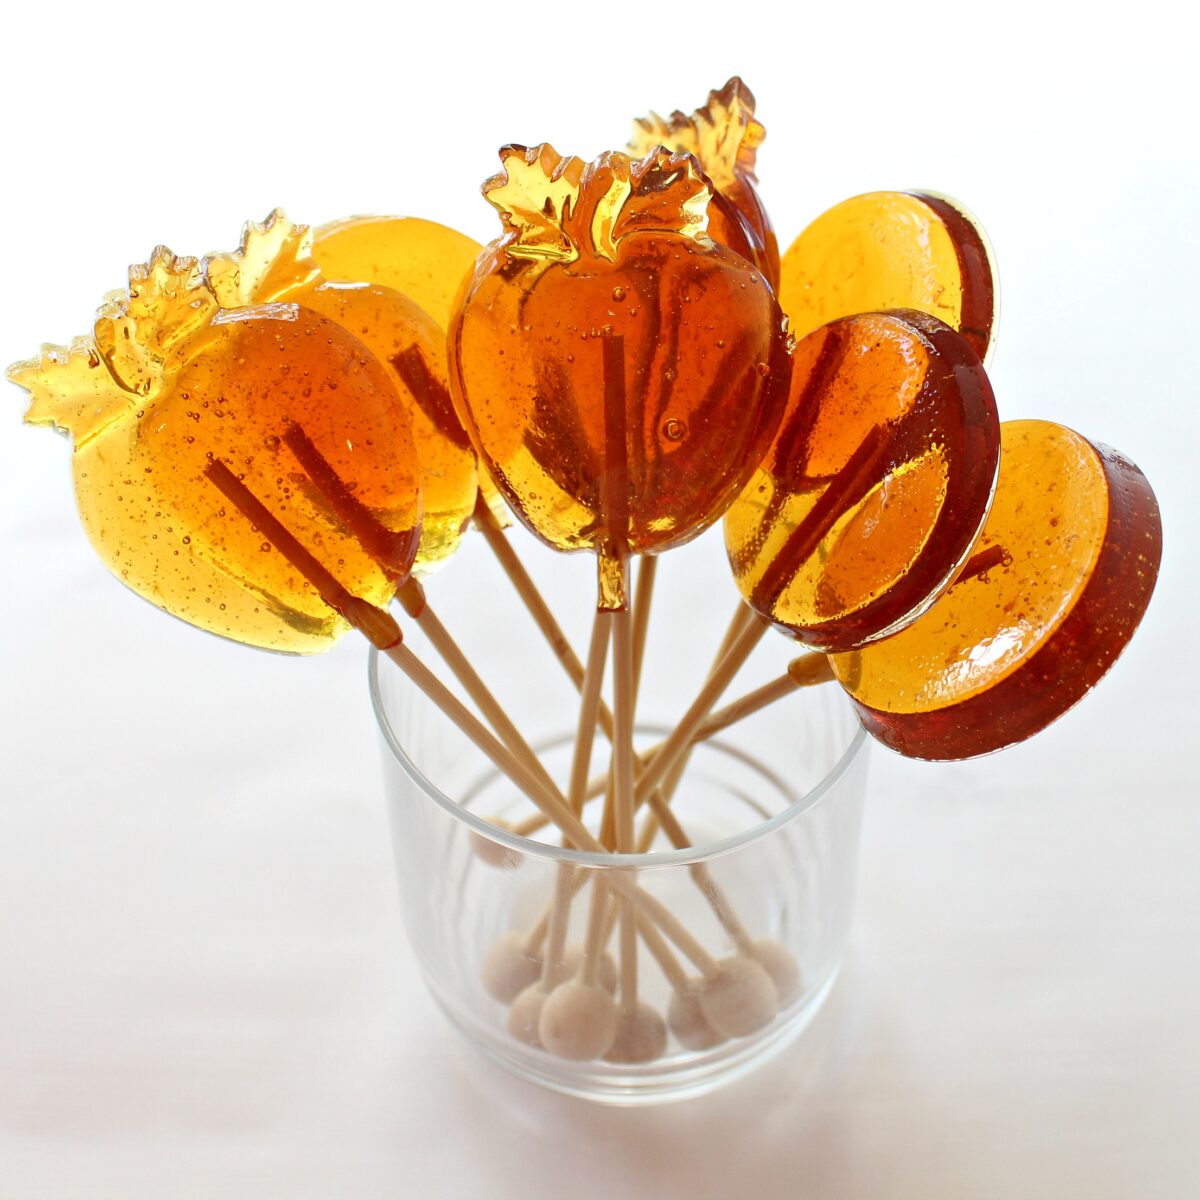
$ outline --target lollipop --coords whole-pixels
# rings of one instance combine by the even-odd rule
[[[374,282],[330,283],[323,277],[313,256],[313,234],[307,226],[293,224],[278,208],[262,223],[248,222],[237,252],[209,255],[204,262],[207,283],[222,307],[230,309],[268,302],[296,302],[336,322],[361,340],[389,374],[410,418],[420,475],[424,514],[422,534],[414,568],[419,577],[441,565],[457,546],[474,511],[476,495],[476,463],[466,435],[453,410],[447,384],[443,333],[426,313],[402,293]]]
[[[739,77],[733,77],[720,89],[709,92],[707,104],[688,116],[677,110],[666,119],[654,114],[636,120],[629,150],[639,158],[661,146],[694,156],[715,190],[709,212],[709,233],[712,239],[751,260],[763,273],[774,288],[778,286],[780,271],[779,247],[771,223],[754,186],[757,150],[766,136],[764,127],[755,117],[755,98]]]
[[[1150,600],[1161,556],[1161,522],[1153,493],[1141,471],[1114,451],[1093,444],[1065,427],[1042,421],[1016,421],[1003,424],[999,486],[986,527],[963,575],[923,617],[887,641],[831,659],[835,675],[853,699],[864,726],[880,741],[906,755],[925,759],[960,759],[990,752],[1034,735],[1078,701],[1105,674],[1133,634]]]
[[[304,537],[311,554],[355,596],[372,605],[385,604],[412,567],[420,531],[420,502],[408,418],[392,379],[360,342],[331,320],[293,302],[223,312],[204,285],[198,263],[159,247],[144,267],[130,268],[128,295],[101,308],[91,338],[77,339],[69,349],[46,347],[38,360],[14,365],[8,375],[34,397],[25,420],[59,427],[73,436],[76,495],[87,535],[105,564],[124,583],[166,611],[211,632],[264,648],[304,654],[327,649],[348,627],[260,530],[230,516],[225,498],[205,474],[214,462],[223,462]]]
[[[410,298],[437,323],[444,334],[448,328],[457,292],[483,247],[467,236],[436,222],[415,218],[372,216],[358,216],[331,222],[316,229],[311,251],[318,267],[325,279],[352,282],[367,282],[387,287]]]
[[[544,541],[561,550],[593,549],[601,558],[601,607],[614,610],[625,605],[617,567],[630,553],[656,553],[686,541],[718,518],[737,492],[779,417],[788,378],[788,348],[778,307],[763,274],[704,236],[710,189],[691,158],[658,150],[638,162],[612,152],[587,165],[545,146],[502,150],[503,173],[484,185],[484,194],[501,213],[506,232],[479,260],[451,329],[451,382],[461,414],[481,457],[519,517]]]
[[[896,308],[914,309],[932,314],[962,334],[980,359],[986,361],[993,341],[998,302],[994,263],[988,240],[974,218],[957,202],[935,194],[881,191],[855,197],[838,204],[817,218],[797,237],[783,257],[779,296],[797,337],[803,337],[828,322],[857,313]]]
[[[848,649],[886,635],[911,620],[952,582],[979,534],[994,487],[999,453],[999,426],[991,388],[977,358],[964,339],[935,318],[913,311],[864,314],[835,321],[808,336],[798,345],[787,411],[773,442],[751,480],[724,519],[727,547],[740,593],[752,607],[802,641],[823,649]]]

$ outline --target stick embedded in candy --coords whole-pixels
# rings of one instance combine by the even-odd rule
[[[797,344],[788,408],[772,443],[751,480],[725,517],[726,543],[738,588],[751,607],[803,642],[825,650],[848,650],[902,628],[948,587],[968,557],[984,521],[995,483],[999,454],[999,424],[990,384],[975,354],[962,337],[934,317],[913,311],[860,314],[826,325]]]

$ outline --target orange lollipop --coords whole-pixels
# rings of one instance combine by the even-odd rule
[[[751,607],[804,642],[820,649],[847,649],[887,635],[911,620],[949,585],[970,552],[982,526],[995,483],[999,452],[999,425],[990,383],[965,339],[933,317],[911,310],[856,315],[825,326],[798,343],[787,409],[769,450],[725,518],[726,543],[738,588]]]
[[[778,294],[798,338],[833,320],[863,312],[905,307],[927,312],[959,331],[985,363],[992,345],[998,306],[996,275],[991,249],[978,222],[957,202],[936,194],[881,191],[846,199],[818,217],[797,237],[784,255]]]
[[[100,309],[92,338],[77,338],[70,348],[46,347],[38,360],[12,366],[8,375],[34,397],[25,420],[59,427],[74,436],[73,468],[80,513],[92,545],[113,574],[154,604],[198,627],[262,648],[302,653],[326,650],[348,626],[263,532],[233,512],[211,474],[217,467],[258,494],[305,543],[312,557],[350,593],[371,605],[385,605],[411,568],[420,532],[419,488],[407,415],[390,377],[362,344],[330,320],[291,302],[222,312],[204,284],[198,263],[159,247],[145,267],[131,267],[128,295]]]
[[[312,253],[323,276],[330,280],[374,283],[394,290],[410,298],[437,323],[444,334],[448,329],[458,288],[469,274],[482,247],[471,238],[436,222],[410,217],[356,216],[324,224],[315,230]]]
[[[709,212],[709,236],[754,262],[776,289],[780,278],[780,258],[776,235],[755,186],[756,152],[765,137],[765,128],[755,117],[755,98],[740,78],[734,76],[720,89],[709,92],[707,104],[688,116],[677,110],[666,119],[654,114],[636,120],[628,150],[638,158],[661,146],[694,156],[715,190]]]
[[[418,577],[441,566],[457,547],[474,511],[476,492],[476,462],[467,437],[453,409],[448,389],[443,332],[421,308],[392,288],[371,282],[333,283],[323,277],[312,254],[314,236],[308,226],[294,224],[277,208],[264,223],[247,222],[238,251],[211,255],[204,260],[205,278],[222,308],[231,309],[274,301],[291,301],[331,319],[358,338],[386,370],[409,415],[422,484],[423,520],[422,535],[414,568]]]
[[[686,541],[719,517],[745,481],[772,433],[786,396],[790,361],[781,312],[761,271],[704,235],[710,189],[691,157],[658,150],[639,162],[612,152],[587,165],[543,145],[529,149],[511,146],[501,152],[504,172],[484,185],[484,194],[502,215],[506,233],[481,256],[450,331],[451,382],[460,412],[480,455],[509,502],[534,533],[559,550],[595,549],[601,559],[601,607],[622,608],[625,602],[618,568],[630,553],[655,553]]]
[[[835,676],[853,699],[865,728],[878,740],[907,756],[929,759],[960,759],[988,753],[1034,735],[1081,699],[1109,669],[1138,626],[1153,591],[1161,555],[1161,524],[1155,496],[1143,474],[1122,456],[1063,427],[1043,421],[1016,421],[1003,424],[999,486],[984,532],[962,576],[926,614],[893,638],[831,660]]]

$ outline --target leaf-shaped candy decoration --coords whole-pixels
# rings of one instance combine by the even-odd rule
[[[691,156],[656,148],[639,160],[618,152],[607,152],[586,165],[578,158],[560,156],[548,143],[529,148],[513,145],[501,149],[502,172],[485,182],[482,193],[500,213],[506,232],[501,244],[508,256],[564,262],[584,257],[616,261],[620,239],[635,232],[662,231],[699,239],[706,233],[708,204],[713,192]]]
[[[137,396],[152,397],[162,386],[169,358],[194,336],[204,331],[218,311],[218,304],[205,285],[199,262],[195,258],[175,256],[168,248],[159,245],[145,265],[132,265],[129,270],[129,289],[123,297],[116,294],[99,309],[94,326],[95,346],[118,385]]]
[[[714,240],[753,260],[775,287],[779,279],[779,256],[777,239],[755,187],[757,150],[765,138],[765,128],[755,115],[755,98],[740,78],[732,77],[722,88],[710,92],[706,104],[689,115],[677,110],[665,118],[653,113],[635,120],[629,148],[634,155],[643,155],[657,146],[693,155],[716,192],[710,216],[710,234]]]
[[[211,254],[204,259],[204,271],[208,285],[222,308],[230,309],[258,304],[281,298],[317,280],[319,267],[312,256],[313,232],[309,226],[296,224],[289,220],[281,208],[275,208],[263,222],[248,221],[243,227],[240,245],[236,251]]]
[[[108,423],[126,413],[136,404],[136,400],[116,384],[90,337],[77,337],[67,346],[44,344],[38,358],[16,363],[8,368],[7,378],[30,393],[31,402],[24,418],[27,424],[52,426],[71,435],[78,447],[103,429]]]

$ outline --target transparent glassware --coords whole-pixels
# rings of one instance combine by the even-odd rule
[[[526,838],[496,827],[486,817],[517,826],[537,811],[390,663],[371,652],[369,687],[383,742],[384,775],[406,932],[433,995],[454,1024],[486,1055],[527,1079],[568,1094],[615,1104],[643,1104],[704,1093],[750,1070],[789,1043],[808,1025],[834,984],[850,929],[867,764],[866,739],[839,689],[824,686],[796,693],[695,749],[671,803],[695,848],[667,850],[661,834],[648,854],[602,855],[563,849],[552,826]],[[549,998],[539,981],[550,944],[546,926],[558,887],[566,935],[545,982],[613,987],[621,956],[623,909],[637,935],[637,1000],[648,1012],[620,1023],[616,1055],[653,1055],[648,1062],[566,1057],[542,1047]],[[575,714],[549,705],[546,712],[521,711],[532,741],[551,774],[561,783],[569,772]],[[737,992],[722,1011],[716,982],[746,973],[768,981],[773,1003],[761,1012],[762,995]],[[594,954],[582,976],[578,967],[594,903],[608,916],[607,959]],[[678,713],[652,711],[638,729],[639,750],[661,739]],[[664,910],[703,954],[697,963],[653,921]],[[592,769],[607,763],[607,744],[598,736]],[[592,1024],[606,1022],[615,1002],[602,1000]],[[588,806],[588,823],[595,828],[601,807],[599,799]],[[706,961],[712,995],[698,992]],[[512,1002],[525,987],[543,995]],[[660,958],[664,944],[675,968]],[[575,1041],[570,1053],[589,1053]]]

